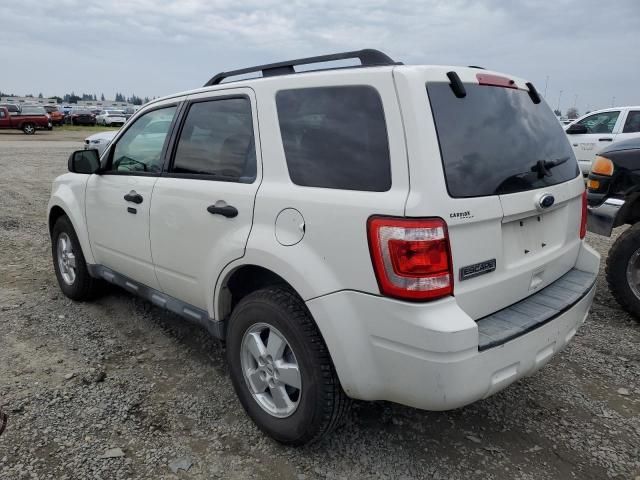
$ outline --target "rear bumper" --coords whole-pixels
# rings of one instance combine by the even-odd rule
[[[608,198],[605,202],[598,206],[594,207],[588,207],[588,212],[587,227],[590,232],[605,236],[610,236],[613,228],[618,226],[617,217],[620,210],[624,205],[625,201],[621,199],[613,198]]]
[[[459,308],[453,297],[426,304],[414,304],[352,291],[345,291],[311,300],[307,304],[318,324],[328,346],[343,388],[352,397],[365,400],[387,400],[427,410],[445,410],[460,407],[489,396],[521,378],[532,374],[543,366],[569,342],[585,319],[596,288],[590,285],[575,303],[552,318],[536,327],[495,347],[479,351],[480,337],[478,324]],[[598,271],[599,255],[583,243],[576,268],[595,277]]]

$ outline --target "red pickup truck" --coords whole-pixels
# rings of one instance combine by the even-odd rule
[[[26,134],[34,134],[37,128],[41,128],[50,129],[51,125],[50,119],[45,115],[17,115],[11,116],[7,108],[5,107],[0,107],[0,129],[17,129],[21,130]]]

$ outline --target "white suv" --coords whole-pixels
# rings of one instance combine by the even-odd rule
[[[232,381],[243,406],[259,427],[280,442],[296,445],[315,440],[335,427],[349,406],[349,399],[386,400],[429,410],[453,409],[486,397],[540,368],[568,343],[584,320],[592,301],[600,256],[585,244],[585,187],[563,128],[532,85],[516,78],[472,67],[404,66],[375,50],[365,50],[262,66],[220,74],[199,89],[155,100],[136,113],[98,159],[95,149],[75,152],[69,159],[69,172],[55,180],[48,210],[55,270],[63,293],[75,300],[89,299],[104,279],[202,325],[225,342]],[[363,66],[296,72],[294,66],[358,57]],[[229,80],[259,71],[262,78]]]

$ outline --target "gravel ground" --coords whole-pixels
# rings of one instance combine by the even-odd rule
[[[20,133],[0,132],[0,389],[0,406],[8,415],[8,428],[0,438],[0,479],[245,479],[249,478],[280,479],[428,478],[443,479],[640,478],[640,325],[616,305],[601,274],[592,313],[569,347],[542,370],[488,399],[454,411],[437,413],[420,411],[388,403],[357,403],[347,424],[322,443],[302,449],[285,448],[264,437],[247,418],[233,392],[221,346],[199,328],[112,287],[95,303],[74,303],[59,293],[50,259],[50,246],[45,219],[51,179],[65,171],[69,152],[79,147],[83,132],[66,132],[63,139],[56,130],[27,137]],[[611,240],[590,235],[587,240],[605,257]]]

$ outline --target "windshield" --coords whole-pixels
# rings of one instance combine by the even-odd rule
[[[46,113],[46,112],[43,107],[38,107],[24,106],[21,113],[25,115],[31,114],[36,115],[42,115]]]
[[[472,197],[504,194],[540,188],[564,182],[576,177],[579,173],[576,160],[562,127],[554,114],[544,101],[536,105],[525,90],[470,84],[465,84],[466,94],[465,98],[457,98],[448,83],[427,83],[427,89],[438,136],[448,190],[451,197]]]

